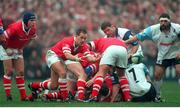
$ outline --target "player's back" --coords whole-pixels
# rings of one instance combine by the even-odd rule
[[[127,48],[126,44],[121,40],[114,38],[101,38],[97,39],[91,42],[92,49],[94,50],[95,48],[96,51],[101,53],[101,54],[110,46],[114,45],[121,46]]]
[[[133,96],[141,96],[148,92],[151,86],[152,85],[148,82],[147,82],[144,69],[146,68],[144,64],[142,63],[138,64],[133,64],[128,67],[125,72],[125,74],[129,82],[130,87],[130,91]]]

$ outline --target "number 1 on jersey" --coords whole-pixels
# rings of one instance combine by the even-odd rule
[[[131,69],[127,72],[131,73],[132,71],[134,79],[137,84],[139,82],[136,77],[135,73],[134,68]]]

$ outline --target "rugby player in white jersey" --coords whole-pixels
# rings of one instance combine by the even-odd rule
[[[148,27],[143,30],[143,31],[139,33],[135,36],[130,39],[126,40],[127,45],[128,44],[138,40],[142,41],[146,39],[148,39],[152,40],[157,44],[158,52],[157,59],[155,67],[155,80],[154,82],[157,94],[156,99],[157,102],[162,102],[165,100],[162,100],[160,91],[160,87],[162,84],[162,78],[165,73],[166,68],[169,66],[175,66],[176,71],[179,78],[180,78],[180,58],[179,60],[178,55],[180,52],[180,47],[179,49],[180,43],[180,25],[175,23],[171,22],[170,17],[167,13],[164,13],[160,15],[159,19],[159,23]]]
[[[101,29],[104,33],[106,36],[103,37],[107,38],[111,37],[112,39],[113,37],[121,40],[125,41],[133,37],[134,36],[132,32],[130,32],[132,31],[126,28],[118,27],[117,27],[109,22],[107,21],[103,22],[101,25]],[[135,41],[130,44],[128,44],[128,60],[133,54],[137,53],[139,53],[143,54],[141,53],[142,51],[141,47],[138,42],[139,41]]]
[[[126,28],[118,27],[117,27],[108,21],[104,21],[101,25],[101,29],[104,33],[106,36],[103,37],[106,38],[117,38],[117,39],[125,41],[133,37],[134,36],[132,32],[130,32],[132,31]],[[142,54],[143,57],[143,55],[141,45],[137,42],[139,41],[135,41],[130,44],[128,44],[128,62],[132,61],[130,59],[135,53]],[[112,92],[112,95],[115,95],[117,91],[116,89],[119,88],[119,84],[114,83],[113,86],[114,92]],[[118,78],[116,73],[112,74],[111,73],[111,78],[114,79]],[[112,96],[111,102],[115,101],[114,100],[113,97],[115,96]]]
[[[131,97],[132,95],[132,101],[137,102],[154,101],[156,95],[156,91],[152,83],[151,84],[151,79],[150,77],[148,68],[142,63],[143,57],[142,55],[136,54],[131,57],[132,64],[129,64],[127,70],[126,68],[125,74],[129,82]]]

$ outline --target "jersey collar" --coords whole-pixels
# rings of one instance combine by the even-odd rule
[[[26,33],[25,29],[25,25],[23,21],[22,22],[22,28],[23,30],[26,34],[27,36],[29,34],[30,28]]]

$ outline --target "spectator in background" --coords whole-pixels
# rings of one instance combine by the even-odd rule
[[[22,21],[18,21],[12,24],[2,33],[1,34],[0,38],[1,36],[0,42],[4,41],[3,45],[0,46],[0,60],[2,60],[3,61],[4,69],[3,83],[5,91],[7,97],[7,101],[12,101],[11,91],[11,87],[12,77],[13,71],[16,71],[16,83],[19,90],[20,94],[21,101],[25,101],[26,99],[25,81],[24,78],[24,65],[23,50],[26,45],[28,45],[29,42],[37,36],[36,33],[37,29],[36,28],[37,24],[36,19],[37,19],[35,13],[31,12],[26,12],[23,17]]]
[[[158,52],[157,59],[155,67],[155,79],[154,84],[156,89],[157,95],[155,99],[158,102],[162,102],[165,100],[161,98],[160,86],[162,85],[162,78],[165,73],[166,68],[170,66],[175,66],[176,72],[179,78],[180,78],[180,59],[177,58],[180,51],[179,45],[180,43],[180,25],[172,22],[171,21],[169,14],[165,13],[162,13],[159,18],[159,23],[148,27],[141,32],[137,34],[138,35],[126,41],[126,43],[130,43],[139,40],[144,41],[142,40],[148,39],[152,40],[157,43]]]

